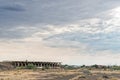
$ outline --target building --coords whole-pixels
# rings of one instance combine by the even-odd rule
[[[61,68],[61,62],[46,62],[32,61],[5,61],[2,63],[6,64],[10,64],[14,67],[16,68],[17,67],[25,67],[29,65],[30,64],[31,64],[37,67],[38,68],[47,68],[45,67],[50,68]]]

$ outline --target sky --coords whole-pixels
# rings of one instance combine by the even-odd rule
[[[64,64],[81,65],[85,64],[86,65],[96,64],[107,65],[120,65],[120,10],[120,0],[0,0],[0,61],[12,60],[20,60],[25,61],[23,60],[34,61],[44,61],[61,62]]]

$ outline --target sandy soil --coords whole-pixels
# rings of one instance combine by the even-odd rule
[[[120,71],[105,71],[97,70],[93,71],[95,70],[90,71],[86,70],[43,70],[45,71],[39,70],[12,70],[8,71],[0,71],[0,80],[120,80]]]

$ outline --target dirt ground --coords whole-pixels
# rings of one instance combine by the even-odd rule
[[[0,71],[0,80],[120,80],[120,71],[111,71],[95,70],[90,70],[92,71],[86,70],[82,70],[78,69],[80,70],[43,70],[45,71],[41,70],[14,70],[4,71]]]

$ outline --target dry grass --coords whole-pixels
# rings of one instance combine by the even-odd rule
[[[77,74],[77,72],[71,71],[72,70],[68,71],[55,70],[57,71],[53,70],[48,71],[50,70],[45,71],[39,70],[34,71],[32,70],[14,70],[12,71],[1,71],[0,74],[0,80],[39,80],[37,79],[42,80],[53,80],[59,78],[57,77],[61,78],[72,75]]]
[[[39,70],[34,71],[32,70],[13,70],[9,71],[0,71],[0,80],[120,80],[120,72],[118,71],[112,71],[114,72],[106,71],[90,71],[74,70],[43,70],[45,71]],[[87,73],[89,72],[90,74]]]

